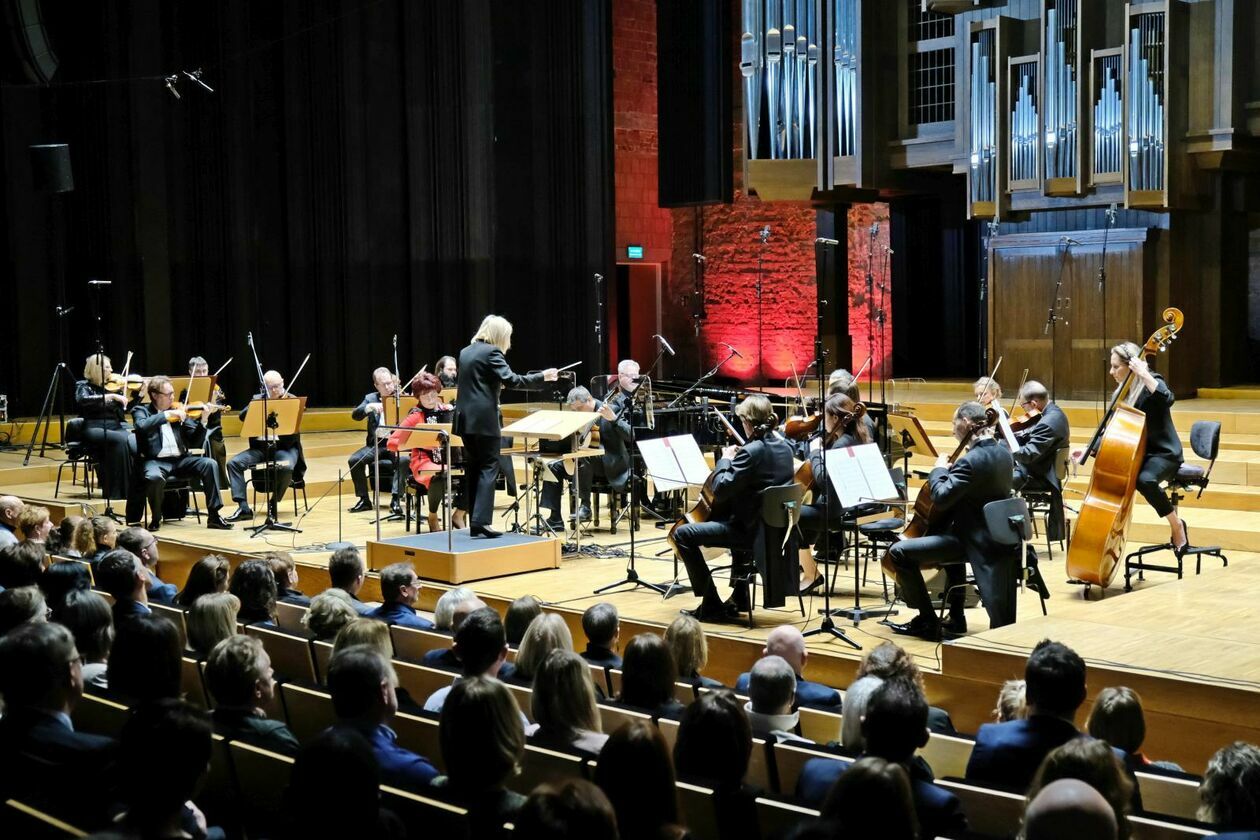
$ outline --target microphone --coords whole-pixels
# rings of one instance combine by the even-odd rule
[[[869,234],[872,239],[876,238],[878,235],[880,224],[877,220],[870,227]]]
[[[727,348],[735,357],[743,358],[742,354],[735,348],[731,345],[721,341],[721,345]]]
[[[675,356],[675,351],[666,339],[660,335],[653,335],[653,338],[659,341],[662,346],[671,356]]]
[[[692,253],[692,258],[698,262],[703,263],[708,262],[705,256],[698,253]]]
[[[68,307],[57,306],[55,309],[56,314],[60,316],[68,315],[76,308],[72,306]]]
[[[762,244],[765,244],[768,240],[771,234],[771,228],[769,224],[766,224],[763,228],[760,233],[760,237]]]
[[[1108,222],[1111,224],[1115,223],[1117,211],[1117,203],[1112,202],[1106,212]]]
[[[112,281],[109,280],[91,279],[88,281],[88,285],[93,286],[112,285]]]
[[[594,280],[597,282],[601,282],[604,278],[602,274],[598,273],[594,273]]]
[[[1070,237],[1063,236],[1059,239],[1060,244],[1065,244],[1069,247],[1073,245],[1081,245],[1082,243]]]
[[[394,333],[392,341],[393,343],[393,347],[396,351],[397,347],[397,334],[395,334]]]
[[[830,238],[823,237],[819,237],[815,239],[815,244],[821,244],[833,246],[839,246],[839,240]]]

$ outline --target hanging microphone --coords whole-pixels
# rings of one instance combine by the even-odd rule
[[[720,344],[730,350],[732,354],[740,358],[743,358],[742,354],[738,350],[728,343],[723,342]]]
[[[393,347],[396,351],[397,347],[397,334],[395,333],[392,340],[393,344]]]
[[[95,286],[108,285],[112,285],[112,281],[108,280],[92,279],[87,281],[88,285]]]
[[[1081,242],[1070,237],[1064,236],[1059,238],[1060,244],[1065,244],[1069,246],[1077,245],[1078,246],[1082,244]]]
[[[763,244],[767,242],[771,234],[771,228],[769,224],[766,224],[760,233],[760,237]]]
[[[666,350],[671,356],[675,356],[675,351],[666,339],[660,335],[653,335],[652,337],[660,342],[664,350]]]
[[[879,221],[875,221],[870,227],[869,234],[872,239],[876,238],[878,235],[880,225]]]
[[[815,244],[821,244],[833,246],[839,246],[839,240],[830,238],[823,237],[819,237],[815,239]]]
[[[1114,224],[1116,219],[1117,207],[1117,203],[1112,202],[1106,212],[1107,218],[1109,224]]]
[[[598,273],[594,273],[594,279],[597,283],[598,282],[602,281],[604,278],[602,274]]]
[[[706,257],[701,254],[697,253],[692,253],[692,258],[698,262],[703,263],[707,262]]]

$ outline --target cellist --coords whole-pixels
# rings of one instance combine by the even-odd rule
[[[953,435],[960,441],[972,434],[970,448],[952,463],[946,454],[941,454],[927,482],[935,509],[945,516],[939,533],[900,541],[890,548],[887,556],[896,570],[897,581],[907,606],[918,610],[920,614],[907,623],[890,625],[896,633],[937,641],[942,628],[934,611],[921,570],[954,561],[945,567],[947,586],[950,590],[949,617],[944,629],[954,633],[966,632],[963,582],[965,578],[965,567],[956,561],[963,560],[971,564],[992,628],[1014,623],[1018,560],[1012,552],[992,543],[982,509],[989,502],[1010,497],[1012,487],[1013,459],[1009,449],[994,439],[994,428],[986,425],[986,409],[978,402],[971,401],[960,404],[953,417]]]

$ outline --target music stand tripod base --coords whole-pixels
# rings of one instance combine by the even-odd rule
[[[246,528],[245,530],[250,531],[250,537],[253,538],[266,531],[271,530],[275,530],[294,533],[302,533],[301,529],[295,527],[287,523],[282,523],[274,520],[269,513],[266,519],[261,525]]]

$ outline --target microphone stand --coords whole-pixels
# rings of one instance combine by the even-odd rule
[[[1116,211],[1114,203],[1106,210],[1107,222],[1105,226],[1098,275],[1099,290],[1101,298],[1102,332],[1102,339],[1104,347],[1108,347],[1107,328],[1106,262],[1109,234],[1116,221]],[[1100,401],[1105,403],[1107,396],[1107,388],[1105,384],[1101,392]]]
[[[667,408],[674,408],[686,397],[701,386],[705,382],[711,378],[728,362],[737,355],[735,349],[730,349],[729,355],[709,371],[701,376],[700,378],[681,394],[668,404]]]
[[[1052,360],[1057,359],[1057,322],[1062,319],[1066,325],[1067,321],[1059,315],[1058,310],[1062,299],[1060,296],[1064,272],[1070,255],[1071,241],[1066,239],[1063,243],[1064,249],[1055,286],[1051,305],[1048,310],[1047,320],[1042,335],[1049,334],[1052,342]],[[1057,380],[1052,363],[1051,392],[1051,400],[1054,401],[1057,387]],[[1063,308],[1067,308],[1066,303]]]
[[[264,418],[263,426],[265,463],[265,473],[268,477],[267,486],[267,513],[262,525],[247,528],[252,539],[268,530],[277,530],[300,533],[300,529],[278,521],[278,500],[273,502],[272,497],[275,493],[275,486],[279,480],[276,459],[277,439],[271,435],[269,430],[278,427],[278,422],[268,408],[268,389],[251,333],[247,333],[247,341],[255,360],[257,372],[259,377]]]
[[[395,408],[395,425],[400,425],[402,420],[401,413],[401,386],[397,347],[397,333],[393,337],[394,380],[393,397]],[[391,511],[388,515],[381,517],[379,513],[380,480],[379,471],[379,456],[374,466],[374,498],[373,503],[377,509],[378,513],[373,523],[399,521],[404,518],[402,514]],[[397,483],[398,471],[400,467],[398,458],[395,453],[390,453],[389,458],[393,466],[392,479]],[[381,439],[377,437],[373,442],[373,448],[379,452]],[[391,502],[396,498],[391,486]],[[385,407],[382,403],[382,412]]]

